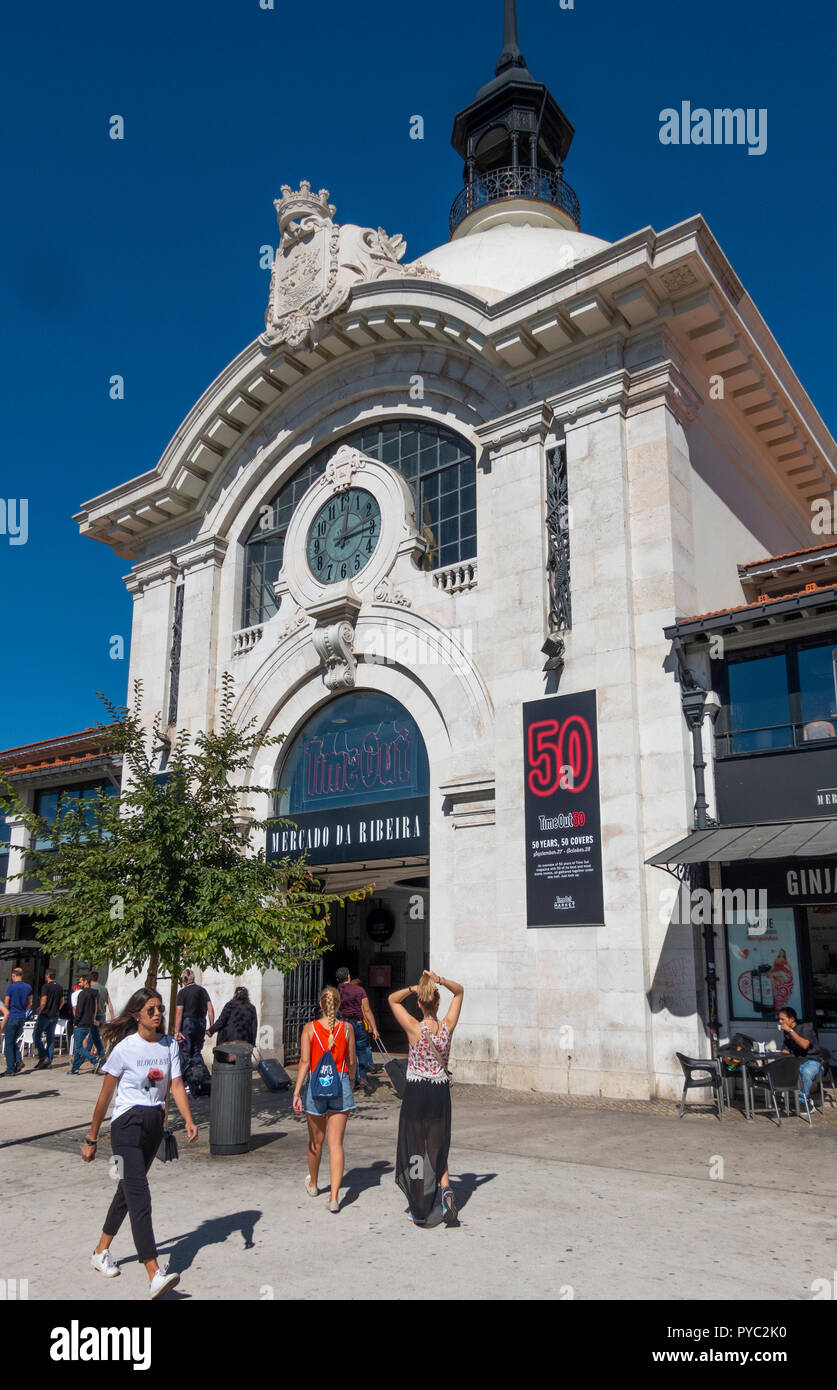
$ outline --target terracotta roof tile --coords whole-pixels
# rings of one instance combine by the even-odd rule
[[[814,592],[827,592],[837,587],[833,585],[812,585],[805,590],[786,594],[772,595],[768,598],[758,599],[746,604],[738,605],[697,615],[688,616],[677,619],[677,624],[698,621],[713,617],[743,612],[749,609],[760,608],[766,608],[781,601],[801,597]]]
[[[103,755],[100,751],[91,753],[75,755],[67,758],[25,763],[2,768],[6,773],[18,773],[28,771],[44,771],[49,769],[81,764],[87,761],[100,760]]]
[[[747,570],[751,568],[767,565],[774,561],[790,559],[805,555],[813,555],[820,551],[837,548],[837,537],[833,540],[817,546],[777,555],[769,556],[759,560],[748,562],[739,566],[739,570]]]

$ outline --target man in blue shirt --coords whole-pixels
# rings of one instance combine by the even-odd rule
[[[11,981],[6,990],[4,1002],[7,1017],[4,1040],[4,1048],[6,1064],[5,1076],[11,1076],[24,1068],[19,1045],[19,1039],[23,1031],[26,1014],[32,1003],[32,993],[31,986],[23,982],[22,969],[18,967],[12,970]]]

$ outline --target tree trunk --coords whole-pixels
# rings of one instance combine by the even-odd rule
[[[159,964],[159,953],[153,952],[149,959],[147,974],[145,984],[145,988],[150,989],[156,989]]]

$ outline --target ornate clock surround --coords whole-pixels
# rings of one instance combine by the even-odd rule
[[[275,585],[277,601],[287,592],[300,607],[309,611],[343,587],[340,583],[324,584],[315,577],[307,563],[307,541],[310,528],[321,507],[331,499],[352,488],[361,488],[373,495],[380,509],[381,531],[376,548],[364,568],[346,584],[350,583],[361,602],[372,597],[375,588],[389,573],[400,555],[406,554],[418,560],[426,550],[426,542],[417,530],[413,497],[406,481],[394,469],[350,446],[342,445],[328,462],[324,475],[314,482],[298,504],[289,523],[284,545],[284,563]]]
[[[355,664],[353,648],[355,622],[364,602],[371,602],[402,555],[417,563],[426,551],[427,543],[417,530],[413,495],[404,478],[386,464],[347,445],[340,446],[327,464],[324,475],[314,482],[298,504],[289,523],[285,541],[283,566],[273,588],[281,610],[286,593],[315,623],[310,636],[323,666],[325,685],[331,690],[355,685]],[[352,488],[360,488],[373,495],[380,509],[380,537],[368,562],[354,577],[337,583],[323,583],[312,573],[307,560],[308,538],[311,525],[325,503]]]

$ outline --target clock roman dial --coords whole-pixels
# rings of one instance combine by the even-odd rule
[[[336,583],[356,577],[369,561],[377,545],[381,527],[380,507],[374,496],[364,489],[352,488],[328,500],[318,511],[309,529],[307,547],[307,559],[313,575],[322,584]]]

